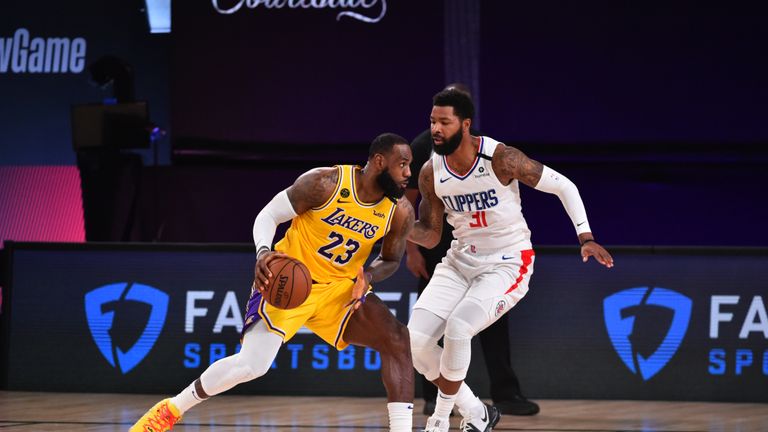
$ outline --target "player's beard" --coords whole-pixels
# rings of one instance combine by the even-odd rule
[[[377,183],[381,188],[384,192],[384,195],[394,200],[401,198],[405,192],[405,188],[401,187],[393,178],[389,173],[387,169],[379,174],[376,178]]]
[[[433,151],[439,155],[446,156],[451,154],[457,149],[461,142],[463,137],[462,129],[459,129],[454,135],[448,138],[444,138],[442,144],[438,145],[434,143],[434,136],[432,139],[432,144]]]

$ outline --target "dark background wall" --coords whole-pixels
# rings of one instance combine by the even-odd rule
[[[586,145],[603,142],[636,147],[655,142],[670,143],[670,147],[689,142],[706,143],[751,144],[764,143],[768,137],[768,125],[764,120],[768,108],[767,61],[764,55],[768,42],[764,21],[766,14],[752,2],[741,2],[737,4],[688,2],[605,2],[597,6],[592,2],[545,1],[541,2],[484,2],[481,9],[482,37],[480,64],[483,105],[492,108],[483,110],[484,127],[492,127],[498,134],[518,140],[541,142],[565,142]],[[664,157],[664,150],[648,149]]]
[[[556,2],[382,1],[352,11],[377,23],[342,15],[343,9],[248,8],[246,3],[219,1],[220,9],[241,8],[228,14],[218,13],[211,2],[176,2],[171,34],[149,35],[141,0],[110,5],[84,0],[73,2],[11,2],[0,17],[0,38],[7,42],[20,27],[28,29],[32,37],[81,37],[87,39],[86,63],[111,53],[134,66],[136,98],[149,100],[151,120],[170,131],[156,146],[157,162],[151,149],[120,152],[121,158],[99,165],[95,176],[80,170],[83,182],[105,186],[95,194],[84,193],[85,223],[95,240],[249,242],[252,220],[263,205],[307,168],[336,163],[364,163],[369,140],[382,131],[393,131],[410,138],[427,126],[432,95],[449,81],[465,81],[472,87],[478,104],[478,122],[483,132],[514,146],[571,177],[581,189],[597,237],[606,244],[689,245],[767,245],[768,231],[761,226],[768,213],[762,198],[768,177],[767,69],[765,11],[749,4],[704,6],[693,2],[614,4]],[[73,166],[78,159],[71,145],[70,104],[101,101],[112,92],[91,85],[87,70],[76,74],[0,73],[0,163],[0,189],[19,190],[18,177],[8,175],[7,167],[42,165],[47,166]],[[525,189],[522,196],[535,244],[568,244],[576,238],[557,198]],[[27,217],[24,195],[0,193],[5,207],[19,208],[15,219]],[[4,239],[28,240],[9,228],[11,218],[1,221]],[[64,187],[52,175],[48,189]]]
[[[171,93],[174,103],[173,118],[177,138],[195,138],[258,143],[260,151],[270,151],[274,143],[341,144],[360,145],[384,130],[393,130],[405,136],[416,135],[428,118],[424,110],[434,89],[443,86],[442,2],[432,0],[420,2],[395,1],[364,2],[375,5],[369,9],[360,8],[358,12],[376,17],[384,3],[387,7],[386,14],[377,24],[337,15],[342,9],[267,9],[263,5],[253,9],[242,8],[231,14],[220,14],[208,2],[179,2],[174,5],[174,17]]]
[[[65,3],[53,1],[30,2],[11,0],[3,3],[0,18],[0,39],[7,43],[19,28],[28,30],[31,38],[82,38],[86,40],[85,67],[81,72],[52,73],[13,72],[13,54],[3,52],[3,56],[10,54],[8,70],[0,73],[0,165],[76,165],[76,155],[72,148],[70,108],[73,104],[100,102],[113,95],[111,86],[101,88],[92,82],[88,66],[103,56],[110,55],[118,57],[133,67],[135,78],[135,98],[149,101],[150,116],[155,123],[169,129],[168,65],[169,49],[169,34],[149,34],[146,14],[142,10],[144,1],[134,0],[107,3],[93,0],[79,0]],[[152,163],[152,153],[146,150],[140,152],[148,164]],[[168,147],[159,152],[168,161]],[[168,140],[159,145],[168,146]]]

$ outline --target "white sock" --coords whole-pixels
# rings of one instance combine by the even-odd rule
[[[392,402],[387,404],[389,415],[389,427],[390,432],[412,432],[412,423],[413,403],[397,402]]]
[[[197,393],[195,389],[195,382],[192,382],[191,384],[176,396],[171,399],[171,403],[178,408],[182,415],[188,410],[206,399],[201,398]]]
[[[481,415],[483,407],[483,402],[479,400],[469,387],[463,381],[457,394],[455,403],[458,408],[461,415],[466,418],[471,416],[468,414],[476,414]]]
[[[439,418],[444,419],[448,419],[453,408],[456,400],[456,394],[450,395],[445,394],[440,390],[438,388],[438,395],[436,399],[436,407],[433,416]]]

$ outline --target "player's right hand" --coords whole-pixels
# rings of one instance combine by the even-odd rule
[[[287,257],[287,255],[283,253],[275,251],[267,251],[260,254],[256,262],[254,272],[255,276],[254,277],[253,287],[257,289],[263,294],[267,287],[272,274],[269,270],[268,263],[272,260],[279,257]]]
[[[581,247],[581,253],[583,262],[587,262],[590,256],[594,257],[598,262],[608,268],[612,268],[614,265],[614,260],[607,250],[593,240],[583,244]]]
[[[357,276],[354,280],[354,284],[352,288],[352,297],[349,303],[345,305],[348,306],[353,305],[353,311],[357,311],[365,301],[365,297],[367,293],[369,285],[369,281],[366,277],[364,270],[361,265],[358,269]]]
[[[415,250],[406,252],[406,265],[409,270],[414,276],[429,280],[430,278],[426,268],[426,262],[424,257],[422,253],[416,248],[412,248]]]

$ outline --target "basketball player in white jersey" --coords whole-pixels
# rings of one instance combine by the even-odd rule
[[[419,209],[419,218],[408,239],[427,248],[435,247],[441,237],[443,211],[454,228],[454,240],[445,258],[437,266],[429,283],[416,303],[408,325],[415,369],[439,387],[435,412],[427,421],[426,432],[448,431],[450,413],[455,404],[464,418],[460,428],[466,432],[489,432],[501,418],[497,408],[482,403],[464,382],[470,362],[472,337],[491,324],[517,304],[527,292],[534,262],[529,230],[522,214],[519,187],[520,182],[541,191],[557,194],[573,223],[581,246],[581,253],[584,263],[591,256],[604,266],[613,267],[613,260],[609,253],[595,241],[590,229],[584,206],[575,185],[563,175],[529,158],[519,150],[484,136],[471,136],[470,129],[474,108],[468,95],[456,89],[447,89],[435,95],[430,119],[434,153],[420,172],[419,187],[422,199]],[[444,349],[436,342],[444,336]]]

